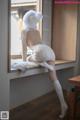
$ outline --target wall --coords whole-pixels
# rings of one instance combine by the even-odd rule
[[[8,28],[7,30],[8,26],[7,28],[8,22],[7,24],[8,18],[8,11],[7,13],[8,7],[7,0],[0,0],[0,111],[3,110],[1,111],[6,110],[10,109],[9,108],[9,79],[7,75],[7,51],[8,37],[8,33],[7,35]]]
[[[41,75],[37,75],[31,76],[26,78],[14,79],[10,81],[10,108],[14,108],[14,107],[30,101],[38,97],[43,95],[51,90],[52,90],[51,80],[50,82],[48,79],[48,75],[44,74],[39,74]]]
[[[50,2],[53,0],[41,0],[43,1],[42,5],[43,3],[42,7],[43,17],[43,23],[42,28],[43,26],[43,33],[42,34],[43,38],[42,36],[43,40],[42,38],[43,42],[44,43],[45,43],[50,46],[51,46],[51,16],[52,12],[51,14],[52,7],[52,3]]]
[[[76,59],[77,63],[76,68],[75,70],[77,74],[80,74],[80,5],[78,5],[78,19],[77,23],[78,21],[77,28],[77,42],[78,40],[77,45],[77,53],[76,51],[77,57],[77,61]]]
[[[59,5],[54,5],[54,11],[53,26],[53,48],[55,52],[56,56],[57,59],[68,60],[75,60],[76,58],[76,40],[77,36],[76,38],[77,34],[77,5],[72,5],[70,4],[69,6],[69,4],[65,6],[64,4],[61,5],[57,4]]]

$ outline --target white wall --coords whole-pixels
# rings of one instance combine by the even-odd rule
[[[10,108],[13,108],[19,105],[23,104],[32,100],[47,93],[51,90],[52,90],[52,88],[51,81],[49,81],[48,76],[49,75],[44,74],[39,74],[41,75],[37,75],[31,76],[26,78],[14,79],[10,81]]]
[[[7,25],[8,12],[7,11],[8,7],[7,0],[0,0],[0,110],[8,110],[9,108],[9,80],[7,74],[7,46],[6,46],[8,43],[8,37],[7,30],[8,32],[7,27],[8,23]]]
[[[69,6],[69,4],[65,6],[64,4],[60,5],[54,5],[54,11],[53,26],[53,39],[52,43],[53,42],[52,46],[54,50],[56,55],[56,59],[67,60],[69,61],[77,59],[76,58],[76,43],[77,33],[76,35],[77,31],[77,5],[72,5],[70,4]]]
[[[52,12],[51,14],[52,7],[52,3],[50,2],[53,0],[42,0],[43,2],[43,6],[42,4],[43,11],[42,9],[43,13],[43,34],[42,32],[43,38],[43,42],[50,46],[51,46],[51,16]]]

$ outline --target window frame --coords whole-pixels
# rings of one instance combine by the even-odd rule
[[[48,71],[44,68],[39,67],[41,68],[37,67],[39,68],[34,68],[31,70],[30,68],[27,72],[26,70],[26,73],[22,74],[24,73],[17,73],[17,71],[15,70],[12,71],[10,68],[11,68],[11,63],[10,50],[10,46],[11,48],[10,43],[10,33],[9,35],[10,27],[10,0],[8,0],[8,65],[7,69],[8,67],[8,72],[11,79],[23,77],[29,76],[37,74],[39,74],[47,72]],[[55,63],[56,69],[56,70],[67,69],[65,68],[75,67],[76,65],[76,61],[70,61],[66,62],[62,62],[64,63],[60,62],[61,63],[57,62]],[[52,16],[54,16],[53,13],[53,12],[52,12],[51,16],[52,14],[51,19],[51,23],[53,23],[53,20],[52,22],[53,18]],[[53,0],[51,0],[52,4],[52,11],[53,11],[53,9],[54,5]],[[51,43],[53,39],[52,33],[53,35],[53,31],[51,33]],[[51,26],[51,30],[53,30],[53,29]],[[30,74],[29,71],[32,71]],[[41,28],[43,27],[42,25]],[[43,11],[43,8],[42,9]],[[43,31],[42,32],[43,34]]]

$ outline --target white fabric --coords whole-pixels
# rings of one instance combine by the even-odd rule
[[[18,70],[22,72],[25,72],[27,69],[32,68],[38,67],[41,66],[51,70],[52,72],[54,70],[54,66],[52,66],[48,64],[46,63],[48,62],[37,63],[39,62],[34,63],[36,62],[24,61],[18,61],[11,64],[11,70]]]
[[[27,31],[31,28],[36,29],[36,27],[37,23],[41,20],[39,19],[42,19],[43,15],[42,17],[42,14],[33,10],[29,10],[28,13],[27,11],[23,17],[23,26],[26,31]]]
[[[39,67],[39,64],[37,63],[26,61],[17,61],[11,64],[11,69],[14,70],[18,70],[24,72],[28,69],[30,68]]]
[[[32,57],[33,61],[37,61],[41,62],[50,61],[50,60],[55,61],[55,55],[53,51],[48,45],[42,44],[38,44],[32,47],[33,54],[32,55]]]

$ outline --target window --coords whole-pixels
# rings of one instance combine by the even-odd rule
[[[8,36],[10,36],[10,47],[9,45],[10,49],[10,63],[12,64],[14,62],[22,59],[22,45],[21,36],[22,26],[22,22],[23,16],[25,13],[26,12],[30,10],[34,10],[42,12],[42,0],[11,0],[10,9],[10,33],[12,33]],[[38,29],[40,30],[41,36],[42,34],[42,21],[38,26]],[[28,54],[32,51],[28,50]]]
[[[47,45],[51,46],[55,53],[56,57],[56,63],[57,65],[61,65],[64,63],[69,63],[70,65],[71,61],[73,64],[76,60],[76,55],[77,37],[77,5],[72,5],[67,4],[65,7],[65,4],[58,4],[56,3],[54,4],[53,0],[11,0],[11,4],[9,4],[11,8],[10,11],[10,27],[9,31],[10,40],[9,38],[10,43],[9,48],[10,48],[9,53],[10,64],[9,65],[9,70],[11,70],[11,63],[13,63],[16,61],[21,61],[22,59],[22,47],[21,36],[22,24],[22,20],[24,13],[31,9],[36,10],[42,12],[43,16],[43,21],[39,24],[38,29],[39,29],[42,36],[43,43],[47,44]],[[30,54],[31,52],[32,51],[28,50],[29,52],[26,54]]]

